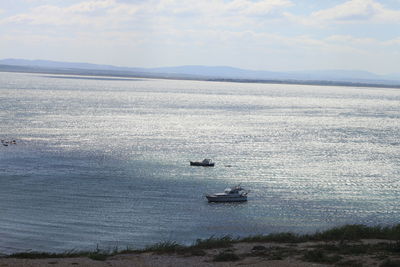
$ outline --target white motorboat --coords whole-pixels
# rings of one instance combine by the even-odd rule
[[[206,197],[209,203],[210,202],[243,202],[247,201],[247,194],[251,191],[243,189],[240,185],[239,185],[232,188],[226,188],[223,193],[207,194]]]

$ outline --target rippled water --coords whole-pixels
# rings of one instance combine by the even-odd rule
[[[399,196],[400,162],[400,90],[390,89],[232,83],[139,79],[124,79],[8,73],[0,73],[0,138],[6,140],[16,139],[18,145],[0,146],[0,254],[29,250],[62,251],[70,249],[94,249],[97,244],[102,248],[131,246],[139,248],[160,241],[172,240],[189,244],[196,239],[228,234],[236,236],[282,231],[309,232],[347,223],[361,223],[370,225],[398,223],[400,218]],[[217,192],[238,183],[251,190],[248,202],[243,204],[209,204],[204,197],[205,192]],[[216,168],[189,167],[189,160],[200,160],[208,156],[216,162]]]

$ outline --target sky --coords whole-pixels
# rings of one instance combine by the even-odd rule
[[[79,62],[135,67],[156,67],[190,65],[229,66],[255,70],[285,71],[304,70],[363,70],[381,74],[400,73],[400,0],[328,0],[322,1],[304,0],[102,0],[0,0],[0,59],[9,58],[39,59],[60,61]]]

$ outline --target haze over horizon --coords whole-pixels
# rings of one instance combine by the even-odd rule
[[[102,64],[131,67],[156,67],[189,65],[230,66],[243,69],[277,71],[328,70],[361,70],[381,74],[398,73],[398,63],[400,59],[400,1],[396,0],[377,1],[373,0],[337,0],[326,2],[309,3],[308,1],[273,0],[267,1],[235,0],[231,1],[217,0],[193,1],[161,0],[139,1],[115,0],[70,1],[52,0],[17,0],[15,1],[2,1],[0,8],[0,58],[19,58]]]

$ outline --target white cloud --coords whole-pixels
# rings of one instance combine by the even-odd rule
[[[95,11],[99,9],[103,9],[111,7],[116,4],[114,0],[101,0],[99,1],[88,1],[73,5],[67,8],[66,7],[66,12],[70,12],[74,13],[76,12],[80,12],[84,13],[91,12]]]
[[[380,5],[371,0],[352,0],[331,8],[314,12],[311,16],[319,20],[327,20],[346,21],[363,20],[367,20],[374,16],[377,12],[378,7]]]
[[[287,12],[283,13],[286,18],[293,23],[298,23],[306,26],[323,27],[334,24],[351,24],[358,23],[383,24],[400,23],[400,10],[393,10],[374,0],[350,0],[330,8],[319,10],[307,15],[298,15]]]
[[[345,23],[352,22],[378,22],[382,23],[389,22],[400,22],[400,10],[392,10],[385,7],[380,3],[373,0],[351,0],[344,3],[328,9],[318,11],[311,14],[311,18],[320,21],[329,21]]]
[[[237,14],[248,15],[264,15],[269,14],[274,11],[281,8],[288,7],[293,5],[291,1],[285,0],[274,0],[266,1],[266,0],[255,2],[247,0],[235,0],[224,5],[222,11],[229,12],[233,12]]]
[[[15,23],[33,25],[47,25],[51,26],[70,25],[89,25],[100,26],[105,24],[104,17],[105,12],[111,7],[116,4],[115,0],[99,0],[97,1],[86,1],[66,7],[61,7],[53,5],[42,5],[35,7],[24,13],[16,14],[0,20],[0,24],[11,24]],[[95,14],[95,12],[103,12],[103,15]]]
[[[210,19],[220,20],[227,17],[235,17],[236,21],[243,19],[254,20],[253,16],[266,16],[274,14],[283,8],[293,5],[289,0],[263,0],[259,1],[241,0],[235,0],[228,2],[221,0],[205,0],[201,1],[195,0],[180,1],[176,0],[152,0],[143,2],[121,3],[114,0],[93,0],[91,1],[84,1],[80,3],[65,7],[61,7],[53,5],[43,5],[35,7],[27,12],[11,16],[2,20],[1,23],[19,23],[51,25],[72,25],[93,23],[99,25],[103,25],[109,22],[114,24],[129,20],[134,20],[133,15],[140,17],[157,18],[162,17],[177,20],[186,16],[191,19],[198,17]]]

